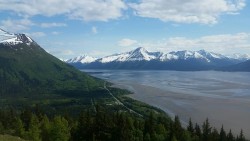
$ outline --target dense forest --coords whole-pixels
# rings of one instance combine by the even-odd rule
[[[158,115],[151,112],[148,117],[142,117],[123,111],[111,112],[96,104],[96,111],[91,113],[89,109],[84,111],[77,117],[73,117],[67,114],[63,115],[58,115],[48,116],[38,109],[28,109],[18,112],[11,109],[7,110],[0,110],[0,134],[7,134],[20,137],[27,140],[36,141],[100,141],[104,140],[117,141],[245,141],[245,139],[242,130],[237,137],[231,131],[227,133],[222,127],[219,131],[211,127],[207,119],[203,124],[204,125],[193,124],[190,119],[188,127],[183,128],[177,115],[173,120],[172,120],[165,116]]]

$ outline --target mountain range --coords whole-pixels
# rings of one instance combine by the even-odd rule
[[[250,55],[242,55],[236,54],[231,57],[216,53],[210,52],[204,50],[194,51],[182,50],[184,51],[173,51],[168,53],[160,52],[150,52],[142,47],[137,48],[137,49],[127,52],[110,55],[102,58],[96,58],[85,55],[81,56],[71,59],[66,60],[65,62],[70,64],[74,66],[79,69],[115,69],[144,70],[144,69],[151,70],[168,70],[189,71],[212,70],[234,71],[229,67],[237,67],[236,63],[237,64],[242,63],[250,59]],[[236,69],[234,70],[245,71],[245,69]]]

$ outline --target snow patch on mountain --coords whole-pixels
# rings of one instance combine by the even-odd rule
[[[206,56],[206,58],[211,59],[211,58],[222,59],[229,58],[223,55],[211,52],[208,52],[204,50],[200,50],[197,52],[203,56]]]
[[[206,56],[201,54],[201,53],[198,52],[200,51],[189,51],[186,50],[182,51],[175,51],[167,53],[165,53],[158,59],[161,61],[177,60],[179,59],[183,60],[194,59],[202,59],[208,62],[210,62],[210,61]]]
[[[84,55],[83,56],[79,56],[72,59],[69,59],[64,62],[71,63],[79,63],[79,62],[84,64],[84,63],[88,64],[86,63],[91,63],[97,60],[98,59],[90,56]]]
[[[149,52],[144,48],[140,47],[136,49],[129,52],[128,52],[117,54],[112,55],[101,58],[97,60],[98,62],[105,63],[116,61],[118,62],[133,61],[149,61],[155,59],[157,59],[160,55],[160,53],[158,52]]]
[[[175,54],[163,53],[159,58],[160,61],[175,60],[177,60],[179,57],[176,55]]]
[[[29,37],[24,34],[15,34],[7,32],[1,29],[0,30],[0,44],[16,45],[18,44],[25,43],[28,45],[34,41]]]
[[[232,54],[234,55],[229,55],[226,57],[233,58],[238,60],[247,61],[245,60],[250,60],[250,54]]]

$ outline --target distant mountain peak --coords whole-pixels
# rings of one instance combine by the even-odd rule
[[[24,43],[28,45],[31,45],[29,44],[35,42],[29,37],[24,34],[18,34],[10,33],[2,29],[0,29],[0,44],[15,45],[19,44]]]
[[[149,61],[153,59],[156,59],[157,57],[155,53],[153,52],[148,52],[145,48],[141,47],[138,48],[130,52],[128,52],[128,59],[126,60],[131,61],[144,61],[142,60],[146,61]]]
[[[227,57],[236,59],[244,61],[249,60],[250,60],[250,54],[241,54],[235,53],[237,54],[233,54],[228,56]]]
[[[91,63],[97,60],[98,59],[87,55],[81,55],[83,56],[79,56],[71,59],[69,59],[64,62],[71,63],[79,63],[77,62],[83,63],[87,63],[85,64],[90,63]]]
[[[149,52],[143,47],[139,47],[134,50],[131,52]]]

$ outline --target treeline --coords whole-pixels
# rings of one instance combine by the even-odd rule
[[[138,117],[127,112],[122,111],[112,112],[112,114],[99,106],[96,106],[96,112],[84,111],[76,119],[67,115],[62,116],[58,115],[48,116],[45,114],[35,111],[27,110],[17,113],[13,110],[0,110],[0,134],[8,134],[21,137],[21,138],[32,141],[100,141],[104,140],[115,141],[245,141],[245,139],[242,130],[239,136],[234,136],[231,131],[227,133],[223,128],[219,131],[211,127],[208,120],[205,121],[201,127],[197,124],[194,125],[190,119],[188,127],[184,129],[181,125],[179,118],[176,116],[173,121],[168,118],[163,116],[159,116],[155,113],[151,113],[150,116],[144,118]]]

